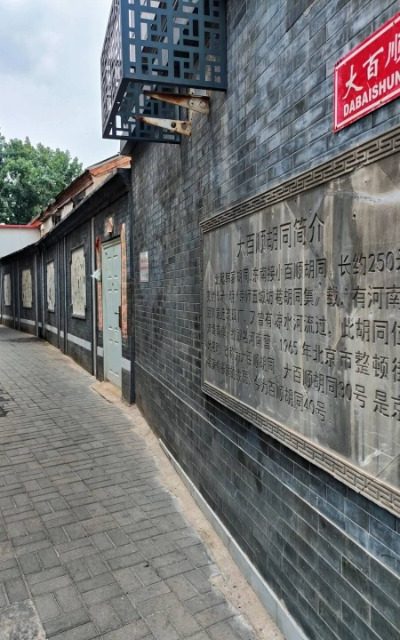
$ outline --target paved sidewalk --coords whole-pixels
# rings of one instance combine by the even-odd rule
[[[151,640],[255,640],[257,636],[210,581],[218,571],[198,535],[185,521],[172,495],[160,484],[158,471],[142,438],[136,434],[132,423],[119,408],[103,399],[92,390],[93,378],[45,343],[0,326],[0,638],[21,637],[60,640]],[[22,624],[31,617],[31,635],[25,635],[25,627],[10,637],[3,629],[19,615]]]

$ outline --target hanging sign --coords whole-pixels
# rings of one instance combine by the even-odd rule
[[[340,60],[335,64],[334,91],[334,131],[338,131],[364,116],[400,96],[400,13],[398,13]]]

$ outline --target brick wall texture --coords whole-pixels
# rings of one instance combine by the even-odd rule
[[[131,193],[106,205],[99,200],[93,203],[94,235],[90,244],[88,216],[66,234],[67,256],[72,247],[85,242],[89,255],[104,239],[105,218],[113,215],[115,235],[121,234],[121,225],[126,224],[126,278],[123,357],[134,362],[134,376],[123,373],[124,398],[135,399],[145,415],[273,590],[311,640],[398,640],[400,623],[400,519],[349,489],[201,392],[201,243],[200,222],[235,203],[260,193],[400,125],[400,100],[390,103],[337,134],[332,134],[333,69],[336,61],[398,11],[398,2],[380,0],[228,0],[227,5],[228,56],[228,92],[211,94],[211,115],[193,117],[193,136],[179,145],[139,144],[134,147]],[[59,315],[39,309],[39,320],[94,344],[91,325],[92,299],[88,283],[88,320],[77,321],[65,314],[59,300]],[[64,280],[70,286],[62,265],[64,238],[47,241],[42,262],[58,256],[59,298],[64,299]],[[90,370],[93,364],[78,345],[72,346],[58,339],[58,344]],[[11,273],[14,292],[17,285],[20,255],[1,262],[2,273]],[[149,251],[150,282],[139,282],[139,253]],[[97,299],[97,345],[102,348],[101,301]],[[1,311],[9,317],[19,318],[14,293],[12,306]],[[102,359],[99,355],[96,368],[101,378]],[[40,283],[42,257],[36,263]],[[19,327],[17,320],[2,320]],[[51,331],[46,338],[56,340]]]
[[[135,382],[137,403],[221,519],[311,640],[395,640],[400,624],[400,521],[285,448],[201,392],[200,317],[201,244],[199,222],[232,205],[295,176],[400,124],[400,102],[393,102],[336,134],[332,133],[333,69],[336,61],[398,11],[398,2],[345,0],[330,1],[234,0],[227,3],[228,56],[228,89],[225,94],[212,93],[210,117],[193,115],[193,136],[179,145],[135,145],[132,178],[135,286]],[[150,283],[139,283],[139,252],[150,252]]]

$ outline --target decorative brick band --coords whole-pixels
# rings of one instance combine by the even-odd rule
[[[204,233],[275,204],[309,189],[320,185],[349,173],[360,167],[371,163],[400,151],[400,126],[387,133],[380,136],[356,148],[346,152],[337,157],[273,188],[239,203],[200,223],[201,228]]]
[[[371,475],[363,471],[341,456],[319,446],[289,428],[270,419],[203,380],[202,388],[203,392],[259,428],[263,431],[317,466],[323,469],[345,484],[400,517],[400,491]],[[380,136],[327,162],[277,186],[240,203],[200,223],[202,232],[206,233],[245,216],[249,215],[334,179],[350,173],[359,168],[400,151],[400,126],[387,133]]]
[[[332,475],[357,492],[363,494],[396,515],[400,517],[400,494],[378,479],[364,472],[344,459],[315,444],[292,430],[268,418],[207,383],[202,383],[203,392],[253,424],[268,435],[277,440],[303,457]]]

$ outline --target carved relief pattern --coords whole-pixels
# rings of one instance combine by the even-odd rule
[[[389,133],[374,139],[294,178],[280,184],[247,200],[243,201],[200,223],[203,232],[206,232],[230,222],[296,195],[308,189],[325,183],[336,177],[340,177],[352,172],[355,168],[369,164],[381,158],[387,157],[400,150],[400,126]]]
[[[30,269],[26,269],[22,271],[22,306],[25,308],[32,309],[32,296],[33,298],[32,289],[32,275]]]
[[[47,307],[48,311],[53,312],[55,311],[55,276],[54,261],[52,261],[47,264]]]
[[[72,314],[78,317],[84,318],[86,314],[86,268],[84,248],[83,247],[79,247],[72,252],[71,257],[71,292]]]

